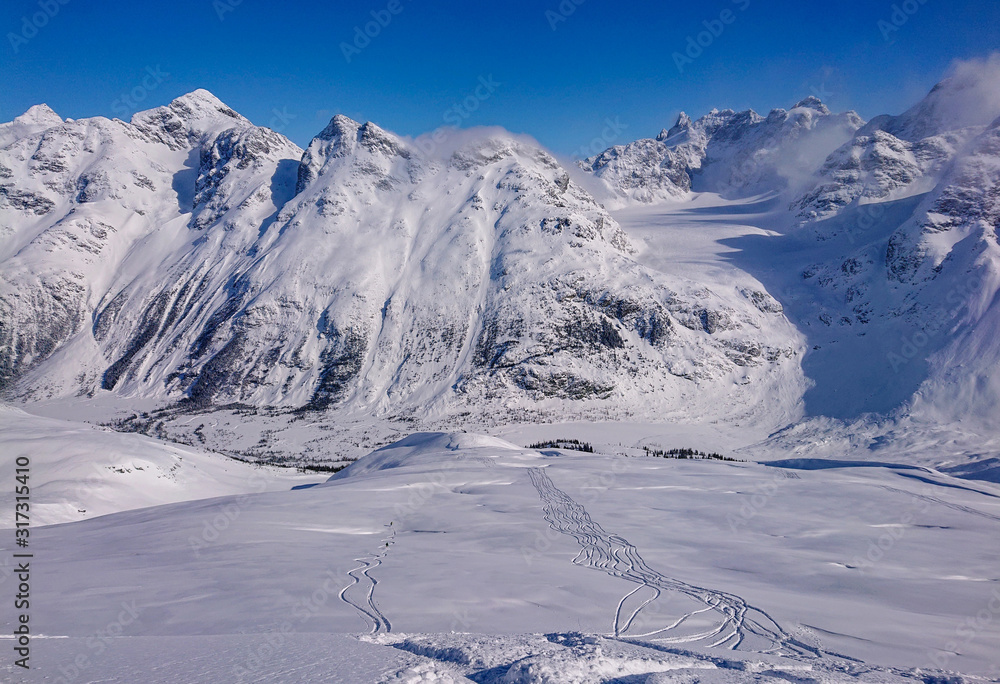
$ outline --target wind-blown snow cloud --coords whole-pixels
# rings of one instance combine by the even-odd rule
[[[414,138],[402,137],[411,142],[427,156],[441,160],[447,160],[458,150],[470,144],[491,139],[512,139],[527,146],[541,148],[541,144],[529,135],[512,133],[499,126],[478,126],[463,128],[444,126],[431,132],[420,135]]]
[[[943,96],[932,98],[933,115],[940,121],[953,121],[953,128],[988,125],[1000,115],[1000,52],[996,52],[983,59],[958,60],[953,63],[948,76],[935,90],[941,92]]]

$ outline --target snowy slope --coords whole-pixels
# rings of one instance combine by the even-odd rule
[[[121,434],[79,423],[33,416],[13,407],[0,404],[0,450],[3,466],[13,473],[16,459],[24,457],[30,461],[30,487],[33,497],[30,518],[35,525],[57,524],[173,502],[269,491],[317,481],[316,475],[302,475],[290,470],[249,465],[223,456],[159,441],[141,435]],[[15,492],[11,486],[0,493],[0,504],[6,510],[14,510]],[[0,522],[0,526],[13,528],[14,520],[12,515]]]
[[[137,648],[192,681],[263,681],[301,667],[303,681],[316,681],[330,649],[310,650],[314,635],[372,634],[366,646],[348,647],[329,663],[334,670],[357,658],[360,675],[343,681],[421,681],[446,674],[479,682],[544,681],[695,681],[700,673],[715,681],[784,681],[793,676],[819,682],[925,682],[947,670],[987,676],[995,654],[996,622],[984,623],[970,635],[961,629],[996,593],[995,562],[1000,503],[996,489],[974,487],[931,470],[874,463],[832,463],[806,459],[778,466],[653,458],[634,447],[624,455],[530,450],[486,436],[441,433],[416,435],[378,451],[318,487],[176,504],[33,530],[33,630],[69,640],[35,640],[41,674],[54,674],[82,650],[90,657],[86,679],[99,672],[102,681],[126,681],[130,671],[155,669],[135,661]],[[202,637],[219,649],[213,660],[197,647],[188,663],[176,655],[191,637]],[[219,534],[204,537],[205,524],[234,505],[240,513]]]
[[[966,153],[966,146],[1000,115],[1000,101],[994,85],[1000,76],[1000,58],[994,56],[985,61],[958,62],[951,75],[933,88],[922,100],[900,115],[877,116],[857,131],[853,138],[830,155],[820,169],[814,186],[795,200],[792,207],[800,221],[830,218],[846,207],[900,199],[928,192],[939,182],[953,160]]]
[[[1000,117],[970,143],[967,153],[955,163],[910,219],[891,235],[887,249],[888,277],[902,288],[909,285],[914,292],[899,310],[900,315],[918,319],[925,337],[911,339],[913,346],[923,342],[916,353],[927,358],[928,376],[917,396],[914,413],[933,412],[943,424],[963,420],[978,425],[996,427],[996,409],[1000,404],[1000,378],[996,377],[1000,361],[997,333],[1000,329],[1000,246],[997,241],[997,228],[1000,223]]]
[[[962,420],[986,433],[995,431],[998,401],[996,382],[996,296],[1000,282],[1000,258],[996,235],[998,213],[996,201],[1000,155],[997,132],[1000,103],[993,92],[1000,64],[994,59],[982,64],[959,65],[953,76],[939,84],[919,103],[899,117],[879,117],[857,132],[856,138],[832,155],[820,175],[817,187],[799,200],[801,228],[788,231],[786,244],[798,244],[800,254],[814,263],[800,262],[806,287],[797,287],[814,310],[799,319],[814,329],[828,328],[813,336],[819,346],[840,345],[824,363],[849,363],[866,349],[871,361],[865,384],[897,389],[885,400],[846,406],[826,415],[853,418],[865,410],[884,413],[905,403],[924,420],[947,424]],[[846,396],[856,384],[847,381],[839,392]]]
[[[12,122],[0,123],[0,148],[5,147],[17,140],[43,131],[49,128],[63,123],[63,119],[46,104],[31,106],[24,114],[15,118]]]

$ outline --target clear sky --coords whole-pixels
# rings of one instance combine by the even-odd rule
[[[683,110],[696,117],[714,107],[768,111],[816,93],[835,110],[856,109],[863,117],[900,112],[921,97],[944,74],[953,59],[981,57],[1000,49],[1000,3],[995,0],[843,0],[839,2],[740,0],[701,2],[610,2],[606,0],[508,0],[504,2],[379,0],[279,3],[256,0],[174,0],[166,4],[115,0],[3,0],[0,9],[0,120],[8,121],[35,103],[45,102],[66,118],[103,115],[129,119],[130,112],[159,105],[195,88],[206,88],[259,125],[275,127],[303,146],[337,112],[401,133],[412,136],[446,124],[495,125],[530,134],[557,152],[571,155],[598,138],[601,146],[656,134]]]

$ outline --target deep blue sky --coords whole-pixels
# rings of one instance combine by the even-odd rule
[[[70,0],[15,52],[8,33],[23,34],[23,17],[42,11],[37,0],[4,0],[0,9],[0,120],[8,121],[35,103],[46,102],[64,117],[125,116],[122,97],[141,84],[148,67],[170,75],[135,106],[143,110],[199,87],[206,88],[259,125],[272,125],[303,146],[336,112],[377,123],[401,134],[415,135],[460,119],[451,108],[474,94],[481,76],[500,83],[462,125],[494,124],[532,135],[557,152],[572,154],[607,130],[610,144],[655,134],[683,109],[695,117],[714,107],[766,111],[817,93],[835,110],[856,109],[865,117],[903,111],[938,81],[954,58],[982,57],[1000,48],[1000,3],[993,0],[906,0],[914,14],[885,40],[877,22],[892,19],[893,2],[846,0],[839,2],[736,0],[631,3],[585,0],[553,30],[545,11],[559,12],[560,0],[491,2],[406,0],[322,1],[278,4],[261,0],[175,0],[169,3]],[[354,40],[354,28],[372,20],[370,12],[384,10],[395,1],[403,8],[369,45],[347,62],[340,44]],[[681,74],[671,56],[728,8],[732,21]],[[618,134],[608,129],[606,119],[617,120],[627,128]]]

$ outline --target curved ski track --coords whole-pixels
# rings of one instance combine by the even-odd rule
[[[614,636],[619,637],[656,637],[657,641],[672,643],[700,643],[711,646],[724,646],[734,650],[742,646],[761,652],[784,652],[788,655],[818,657],[823,653],[787,634],[765,611],[752,606],[735,594],[699,587],[666,576],[650,568],[634,545],[618,535],[610,534],[591,518],[585,508],[555,486],[542,468],[528,469],[529,476],[544,505],[545,518],[553,529],[576,539],[582,550],[573,560],[575,564],[600,570],[638,585],[619,602],[614,621]],[[684,615],[670,624],[645,634],[628,634],[633,622],[643,609],[665,592],[679,593],[704,604],[704,608]],[[715,611],[721,619],[715,627],[701,633],[683,636],[671,636],[671,632],[694,615]],[[653,593],[630,612],[625,607],[626,601],[645,587]]]
[[[390,546],[394,543],[395,529],[386,537],[382,539],[383,546],[380,552],[361,558],[355,559],[360,565],[347,573],[354,580],[339,592],[340,599],[357,610],[362,617],[370,624],[370,633],[391,633],[391,624],[375,603],[374,592],[379,580],[371,576],[370,572],[382,564],[382,560],[388,553]],[[354,598],[360,592],[360,597]]]

